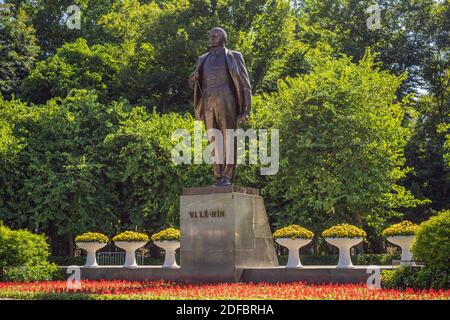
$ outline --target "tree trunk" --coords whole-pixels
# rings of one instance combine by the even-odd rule
[[[73,237],[70,233],[69,236],[68,240],[69,250],[69,254],[72,258],[74,255],[74,242]]]
[[[315,255],[319,255],[319,242],[318,235],[314,235],[312,242],[313,250],[313,254]]]

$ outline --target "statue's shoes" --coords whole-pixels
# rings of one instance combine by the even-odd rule
[[[225,176],[221,178],[221,182],[220,186],[227,186],[231,185],[231,178]]]
[[[215,182],[214,186],[221,186],[222,180],[222,178],[216,178],[216,182]]]

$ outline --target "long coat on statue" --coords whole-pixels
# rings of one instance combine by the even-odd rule
[[[236,113],[238,115],[250,112],[251,104],[251,85],[242,54],[239,52],[225,48],[225,54],[228,71],[233,84],[233,86],[236,98],[236,104],[238,109]],[[203,65],[206,59],[212,52],[209,52],[199,57],[196,68],[194,72],[198,72],[200,75],[200,80],[197,82],[193,80],[192,75],[189,80],[189,84],[194,90],[194,97],[195,119],[198,120],[204,120],[204,109],[202,95],[202,82],[201,78]]]

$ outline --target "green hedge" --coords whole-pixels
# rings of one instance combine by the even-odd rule
[[[4,281],[33,281],[52,280],[57,276],[58,270],[56,265],[47,261],[49,254],[49,248],[45,235],[34,234],[26,230],[13,230],[3,225],[0,221],[0,271],[1,269],[0,279]]]
[[[450,289],[450,268],[446,269],[442,269],[434,267],[426,267],[422,268],[405,266],[394,270],[386,270],[382,272],[382,287],[390,289],[398,289],[403,290],[407,288],[420,289],[443,289],[447,290]]]
[[[383,272],[383,285],[387,288],[403,289],[407,288],[424,289],[432,288],[433,289],[450,289],[450,265],[449,261],[450,253],[450,210],[446,210],[433,217],[419,225],[412,248],[415,260],[423,262],[426,267],[420,268],[402,267],[396,270]]]
[[[43,262],[37,265],[32,265],[16,267],[7,267],[3,269],[3,273],[2,278],[3,281],[18,282],[43,281],[60,280],[64,279],[62,273],[56,264],[51,263],[47,262]]]
[[[416,233],[415,240],[411,249],[413,253],[415,260],[423,262],[427,267],[434,267],[442,269],[446,269],[449,268],[450,262],[450,210],[440,212],[437,216],[430,217],[430,219],[420,224]]]
[[[26,230],[12,230],[7,227],[0,224],[0,267],[30,265],[36,265],[45,261],[49,255],[49,247],[46,241],[46,237],[42,235],[34,234]]]
[[[22,226],[36,226],[60,242],[53,241],[56,250],[68,256],[68,247],[59,243],[69,243],[73,236],[92,230],[109,235],[125,230],[135,230],[151,234],[169,225],[176,226],[179,219],[179,197],[184,187],[210,185],[213,181],[210,165],[175,165],[172,161],[172,150],[180,141],[171,138],[174,130],[183,129],[193,133],[195,124],[191,115],[149,113],[144,108],[132,106],[125,101],[113,101],[106,105],[99,103],[95,94],[84,90],[73,90],[66,98],[49,101],[46,105],[30,106],[17,100],[5,101],[0,98],[0,117],[13,127],[12,138],[23,147],[15,153],[0,156],[1,177],[0,194],[9,200],[7,205],[0,201],[0,220],[13,223],[19,220]],[[77,205],[68,203],[67,198],[73,199]],[[32,214],[39,209],[39,215]],[[78,154],[73,154],[73,150],[78,150]],[[123,212],[124,207],[130,209]]]

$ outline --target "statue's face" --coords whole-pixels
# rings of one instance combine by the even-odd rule
[[[221,32],[217,30],[212,30],[209,34],[208,46],[211,47],[217,47],[223,44],[223,36]]]

